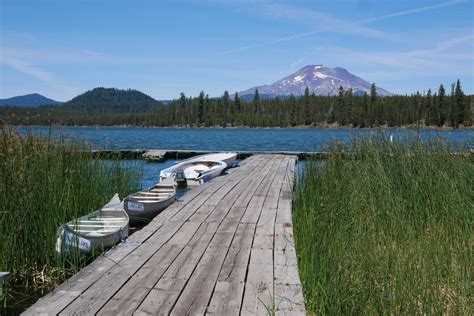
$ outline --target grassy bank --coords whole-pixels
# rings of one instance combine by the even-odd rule
[[[392,144],[383,139],[355,143],[344,158],[336,147],[325,164],[310,163],[297,188],[294,205],[295,237],[301,278],[308,311],[315,314],[474,314],[473,292],[474,200],[474,162],[465,156],[452,155],[444,143],[425,144],[415,141],[407,141],[403,145]]]
[[[137,177],[132,170],[123,168],[116,162],[93,160],[87,146],[79,142],[39,138],[31,135],[22,137],[8,127],[2,126],[0,132],[0,205],[0,271],[9,271],[13,273],[12,279],[7,282],[3,292],[3,300],[15,296],[14,289],[23,288],[36,288],[42,286],[51,286],[67,277],[84,262],[84,257],[59,257],[54,251],[57,228],[62,224],[81,215],[86,214],[105,204],[116,191],[122,197],[136,186]]]

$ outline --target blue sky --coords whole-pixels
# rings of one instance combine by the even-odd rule
[[[63,101],[97,86],[138,89],[158,99],[177,98],[180,92],[195,96],[202,90],[212,96],[219,96],[226,90],[233,92],[264,84],[269,84],[309,64],[344,67],[351,72],[392,92],[404,94],[431,88],[436,90],[441,82],[448,86],[459,77],[466,93],[474,93],[474,0],[421,1],[395,0],[320,1],[286,0],[202,0],[147,1],[143,0],[0,0],[0,98],[35,92]]]

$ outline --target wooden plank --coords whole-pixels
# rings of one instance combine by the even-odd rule
[[[183,226],[177,233],[138,270],[136,274],[131,277],[127,282],[113,297],[102,309],[99,314],[108,315],[125,314],[129,314],[134,311],[155,284],[164,273],[168,267],[185,247],[199,228],[199,223],[191,222],[187,222]]]
[[[222,315],[231,315],[240,313],[241,304],[244,288],[245,279],[255,225],[254,224],[240,223],[238,227],[220,272],[219,271],[218,279],[207,310],[207,314]]]
[[[274,308],[273,304],[273,269],[268,267],[273,267],[273,253],[272,249],[265,249],[255,248],[257,249],[252,249],[250,259],[244,293],[242,309],[241,311],[242,315],[266,315]]]
[[[266,193],[264,190],[265,198],[255,231],[250,257],[241,312],[245,315],[265,315],[271,312],[274,308],[274,273],[273,268],[269,269],[262,269],[262,267],[273,267],[274,226],[276,214],[276,206],[274,201],[275,197],[269,192],[280,192],[282,184],[282,178],[281,173],[286,171],[288,160],[285,158],[279,160],[277,165],[274,166],[276,173],[269,186],[266,186]],[[273,202],[267,202],[270,198]]]
[[[301,315],[305,313],[304,298],[302,292],[300,279],[297,264],[296,250],[294,245],[292,215],[291,217],[292,203],[289,192],[292,192],[295,174],[295,160],[291,159],[288,165],[279,199],[277,211],[275,228],[274,263],[275,313],[279,315]]]
[[[196,235],[180,254],[164,274],[139,306],[134,314],[138,315],[145,314],[168,314],[172,308],[191,275],[218,227],[218,223],[203,223],[200,230],[200,233]]]
[[[276,169],[282,161],[276,157],[272,157],[272,163],[267,167],[270,172],[268,173],[255,191],[248,205],[245,213],[241,220],[245,225],[246,229],[244,234],[236,234],[236,239],[233,243],[230,249],[220,273],[208,308],[207,313],[212,314],[235,314],[240,312],[244,288],[246,273],[250,255],[250,247],[254,236],[256,224],[261,212],[262,206],[265,199],[265,195],[270,187],[276,174]],[[242,236],[248,241],[242,246],[238,247],[242,240]],[[272,249],[272,244],[270,244],[268,249]],[[270,230],[273,232],[273,225]]]

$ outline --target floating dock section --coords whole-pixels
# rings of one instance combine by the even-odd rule
[[[227,174],[193,189],[159,215],[147,226],[130,236],[127,241],[108,251],[28,309],[24,315],[82,314],[117,315],[146,315],[153,314],[168,315],[268,315],[305,315],[305,309],[294,244],[291,212],[296,156],[292,155],[254,155],[241,163],[239,167],[228,170]]]
[[[111,150],[103,149],[96,149],[91,151],[94,158],[135,159],[142,159],[161,162],[170,159],[186,159],[198,155],[213,153],[217,151],[189,150],[174,149],[170,150],[158,149],[109,149]],[[325,152],[307,152],[285,151],[238,151],[238,159],[244,159],[254,155],[262,154],[269,155],[284,155],[295,156],[302,161],[310,158],[320,160],[327,159],[328,154]]]

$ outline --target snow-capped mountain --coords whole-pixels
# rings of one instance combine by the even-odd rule
[[[270,85],[259,86],[248,89],[239,93],[239,96],[253,95],[257,88],[260,95],[270,96],[285,96],[294,95],[296,96],[304,94],[305,87],[308,87],[309,91],[318,95],[336,95],[340,86],[347,90],[352,88],[354,94],[361,94],[364,92],[370,93],[371,83],[368,82],[348,72],[346,69],[337,67],[333,68],[326,67],[322,65],[307,65],[296,72]],[[377,87],[378,95],[386,96],[393,94],[384,89]]]

